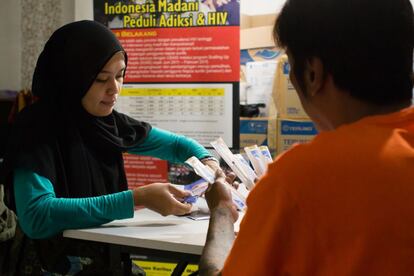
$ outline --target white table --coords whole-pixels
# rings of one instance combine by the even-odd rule
[[[184,269],[188,262],[198,262],[200,256],[204,245],[208,228],[209,220],[202,220],[196,221],[186,217],[168,216],[164,217],[148,209],[141,209],[134,212],[134,218],[114,221],[96,228],[72,230],[67,230],[63,232],[63,237],[68,238],[77,239],[102,243],[110,247],[111,261],[111,266],[116,270],[120,271],[121,255],[124,253],[124,262],[129,256],[130,253],[168,258],[182,262]],[[235,227],[237,230],[239,224],[240,218]],[[124,272],[129,269],[129,263]],[[178,264],[176,269],[181,269]]]
[[[148,209],[141,209],[134,212],[134,218],[114,221],[97,228],[82,229],[74,230],[67,230],[63,232],[63,237],[115,244],[129,246],[186,253],[201,255],[205,240],[208,227],[208,220],[195,221],[186,217],[168,216],[164,217]]]

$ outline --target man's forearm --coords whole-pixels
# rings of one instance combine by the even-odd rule
[[[210,221],[206,243],[201,258],[199,268],[199,275],[219,275],[235,238],[232,214],[230,209],[225,207],[220,207],[212,211]]]

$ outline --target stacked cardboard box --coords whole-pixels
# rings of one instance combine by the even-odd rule
[[[241,14],[241,25],[240,46],[241,50],[258,51],[264,48],[275,47],[272,34],[273,27],[277,14],[250,15]],[[275,135],[276,123],[276,116],[275,107],[271,106],[269,110],[269,116],[252,118],[245,117],[240,119],[240,147],[242,148],[256,144],[257,145],[267,145],[273,156],[276,150],[276,139]],[[243,70],[241,70],[241,83],[245,83],[245,78],[243,75]]]
[[[277,16],[276,14],[250,15],[242,14],[240,28],[241,28],[240,35],[240,49],[249,49],[269,47],[273,47],[274,43],[272,34],[273,26]]]
[[[274,84],[273,92],[272,94],[278,114],[277,119],[277,155],[288,149],[294,144],[299,143],[304,143],[310,141],[317,133],[316,129],[314,125],[307,115],[302,106],[299,98],[289,78],[290,70],[291,69],[286,55],[279,57]]]
[[[253,145],[268,145],[267,137],[268,131],[268,118],[253,118],[242,117],[240,120],[240,135],[242,139],[240,141],[240,148],[242,148]]]
[[[280,116],[277,120],[278,127],[277,138],[278,143],[277,146],[277,152],[278,154],[290,148],[293,144],[310,142],[317,133],[313,122],[307,119],[297,119],[281,118]]]
[[[281,55],[277,60],[278,64],[274,81],[272,94],[273,102],[270,103],[268,117],[253,118],[241,118],[240,124],[240,147],[249,146],[253,144],[262,145],[267,145],[272,152],[278,154],[286,150],[296,143],[302,143],[307,142],[313,139],[317,132],[313,124],[305,112],[302,106],[298,96],[289,78],[290,66],[286,55]],[[254,15],[241,15],[241,49],[256,49],[270,47],[275,47],[272,32],[277,15],[276,14]],[[241,76],[242,82],[245,78]]]

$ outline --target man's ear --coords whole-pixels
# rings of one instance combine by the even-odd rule
[[[321,59],[317,57],[313,57],[309,59],[308,59],[305,65],[304,78],[307,94],[310,96],[314,96],[318,94],[320,92],[324,85],[325,77],[324,68]]]

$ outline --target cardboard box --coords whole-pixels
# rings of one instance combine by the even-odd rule
[[[269,13],[271,14],[250,15],[249,18],[250,16],[250,23],[252,27],[268,26],[272,26],[273,27],[275,23],[277,18],[277,14],[273,13]]]
[[[276,117],[261,117],[251,118],[242,117],[240,120],[240,150],[247,146],[258,145],[264,145],[268,146],[270,152],[274,156],[276,149]]]
[[[276,20],[277,16],[277,14],[273,13],[269,14],[251,15],[245,14],[241,14],[240,28],[243,29],[258,27],[265,26],[273,26]]]
[[[251,49],[256,48],[271,47],[275,46],[272,33],[273,29],[273,26],[277,16],[276,14],[254,15],[249,15],[241,14],[240,49]]]
[[[317,133],[317,131],[312,121],[310,120],[299,120],[284,118],[277,118],[277,155],[285,151],[290,148],[293,144],[300,143],[305,143],[310,141],[314,138]]]
[[[279,58],[276,73],[273,89],[273,97],[278,113],[282,117],[294,118],[301,119],[307,119],[309,118],[305,112],[296,91],[291,82],[289,76],[290,71],[290,67],[287,56],[284,55]]]
[[[247,146],[256,145],[268,145],[267,140],[268,121],[267,118],[262,118],[256,117],[258,118],[240,118],[240,148],[243,148]]]
[[[274,39],[273,41],[272,31],[273,27],[271,26],[264,26],[260,27],[256,27],[254,28],[242,29],[240,32],[240,48],[243,49],[259,48],[266,47],[271,47],[275,46]]]
[[[269,117],[245,118],[240,118],[240,148],[242,149],[247,146],[258,145],[267,145],[272,155],[275,155],[277,143],[276,138],[276,130],[277,126],[276,117],[276,111],[272,100],[269,104]],[[242,14],[240,28],[241,28],[240,43],[241,50],[255,51],[261,48],[275,47],[272,33],[274,24],[278,14],[250,15]],[[244,72],[242,68],[241,73],[241,80],[245,82]],[[252,53],[252,55],[257,56]]]

